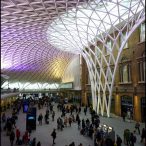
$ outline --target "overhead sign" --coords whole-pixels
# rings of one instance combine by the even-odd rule
[[[62,89],[72,89],[73,87],[73,82],[68,82],[70,83],[64,83],[60,84],[59,88]]]

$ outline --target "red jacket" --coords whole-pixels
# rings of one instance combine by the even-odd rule
[[[20,130],[18,129],[16,129],[16,137],[20,137]]]

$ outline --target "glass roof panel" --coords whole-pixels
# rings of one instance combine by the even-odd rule
[[[77,7],[76,11],[73,7],[73,9],[68,11],[67,14],[62,15],[58,18],[52,22],[47,31],[48,41],[57,48],[63,50],[64,51],[64,47],[60,41],[61,40],[62,41],[64,37],[64,40],[66,43],[66,45],[71,42],[73,43],[74,41],[74,46],[69,47],[65,49],[74,53],[78,53],[82,50],[83,46],[87,46],[88,43],[96,37],[96,35],[99,35],[99,32],[106,31],[110,29],[112,24],[116,25],[124,20],[128,19],[130,17],[134,14],[138,13],[143,7],[144,6],[140,6],[137,8],[136,4],[140,1],[138,0],[121,0],[103,1],[97,0],[99,1],[93,1],[78,7]],[[52,30],[53,28],[55,32],[56,30],[56,39],[53,38],[54,34],[53,35]],[[64,34],[63,38],[62,38],[62,29]],[[98,28],[101,31],[98,31],[98,34],[96,34]],[[81,42],[80,46],[77,42]],[[66,37],[69,39],[65,39]],[[74,31],[71,30],[73,29]]]

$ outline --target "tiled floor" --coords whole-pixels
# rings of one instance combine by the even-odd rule
[[[63,128],[65,129],[62,131],[57,131],[57,135],[56,142],[55,146],[63,146],[68,145],[73,141],[74,141],[76,146],[78,146],[81,142],[83,145],[84,146],[94,146],[93,144],[93,140],[86,136],[84,136],[80,135],[79,131],[77,128],[77,124],[73,122],[72,127]],[[50,119],[50,124],[48,125],[47,126],[44,122],[42,126],[40,126],[37,122],[37,126],[36,131],[33,131],[31,135],[31,138],[36,137],[37,142],[38,141],[41,141],[42,146],[52,146],[52,140],[51,133],[54,127],[55,129],[57,124],[56,120],[60,115],[61,117],[61,112],[57,112],[56,104],[54,108],[56,112],[56,113],[54,122],[51,121],[51,116]],[[134,129],[135,122],[133,120],[131,123],[125,122],[124,123],[120,117],[112,118],[100,117],[101,123],[104,124],[114,127],[116,134],[120,135],[123,139],[123,130],[127,128],[133,131]],[[21,112],[20,113],[18,116],[18,120],[16,124],[20,129],[22,134],[24,133],[26,125],[26,114],[25,114]],[[1,136],[1,146],[10,146],[9,137],[7,136],[5,130],[4,132],[2,127]],[[137,135],[137,144],[136,142],[135,146],[144,146],[144,144],[141,144],[140,141],[140,137],[141,136]],[[90,115],[88,112],[86,117],[82,111],[80,117],[86,119],[88,116],[90,119]],[[37,111],[37,115],[40,113],[45,113],[46,107],[42,108],[44,109],[38,110]],[[143,125],[145,124],[141,123],[141,129],[145,126]],[[8,115],[10,115],[10,111],[7,111]],[[3,124],[0,126],[3,127]],[[124,146],[124,145],[125,144],[121,145]]]

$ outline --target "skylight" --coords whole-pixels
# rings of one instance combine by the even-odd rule
[[[139,0],[112,0],[104,1],[106,0],[101,1],[99,0],[97,1],[95,0],[91,2],[90,3],[79,6],[76,9],[74,8],[67,13],[62,15],[59,17],[49,25],[47,32],[47,36],[49,43],[50,43],[57,48],[62,50],[65,51],[69,51],[73,53],[80,53],[84,46],[87,46],[89,42],[93,41],[96,37],[97,38],[99,34],[105,32],[111,28],[113,26],[115,26],[120,23],[127,20],[128,19],[132,16],[137,14],[143,7],[141,3],[137,9],[137,4],[139,4]]]

